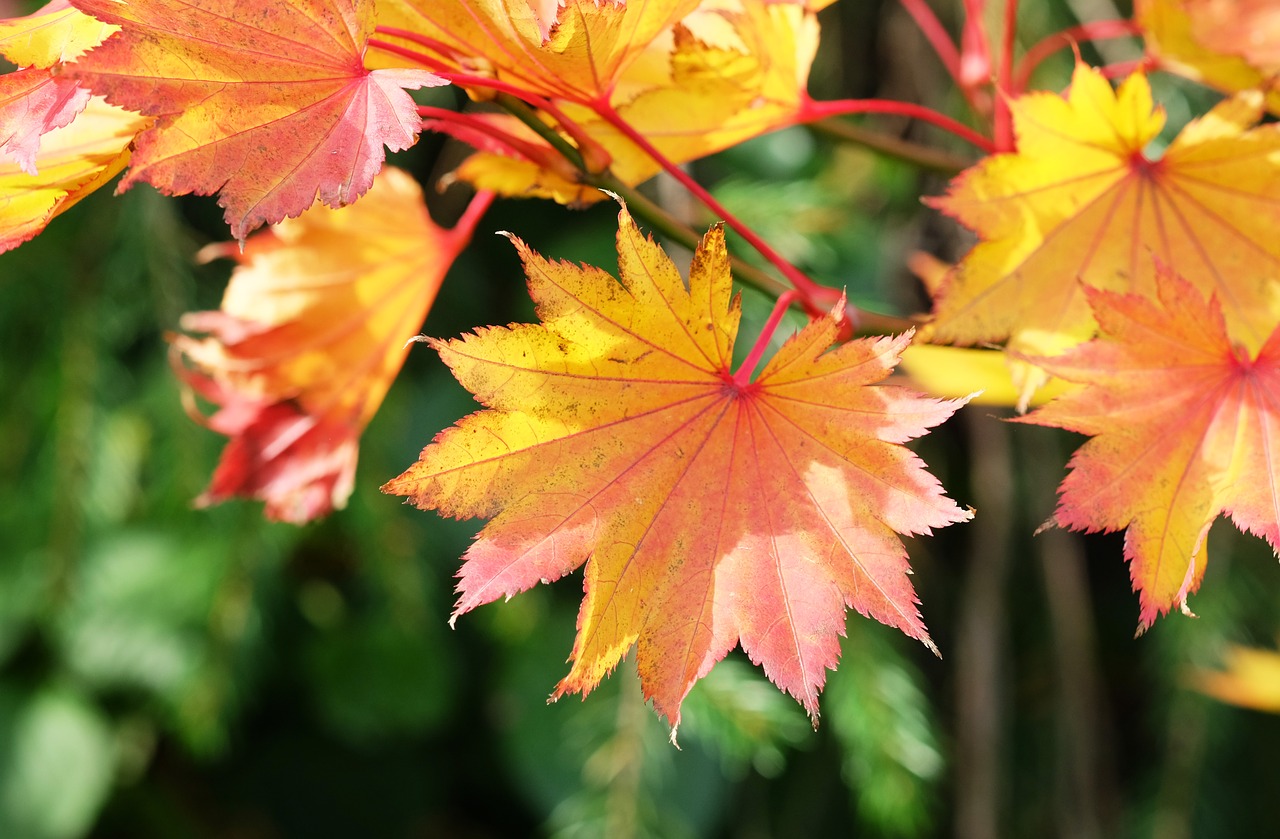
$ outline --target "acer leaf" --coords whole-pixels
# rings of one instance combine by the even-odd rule
[[[1280,165],[1280,131],[1273,125],[1252,127],[1261,115],[1258,95],[1228,100],[1186,127],[1157,160],[1144,151],[1163,126],[1164,114],[1153,106],[1149,84],[1142,75],[1132,75],[1115,92],[1099,71],[1078,64],[1067,98],[1038,91],[1011,102],[1017,137],[1017,152],[993,156],[957,177],[948,195],[932,203],[978,232],[982,239],[945,282],[937,299],[933,340],[968,344],[1010,339],[1010,348],[1041,356],[1089,338],[1096,327],[1079,282],[1098,288],[1154,294],[1154,257],[1172,265],[1203,293],[1218,296],[1236,338],[1255,350],[1272,331],[1280,268]]]
[[[91,94],[75,82],[53,76],[46,69],[29,68],[0,76],[0,156],[8,156],[15,160],[22,171],[30,175],[38,173],[35,162],[42,136],[49,131],[69,124],[85,107]]]
[[[382,26],[406,31],[435,43],[442,70],[495,79],[535,95],[580,102],[609,98],[620,74],[662,31],[694,9],[699,0],[654,0],[627,3],[620,0],[567,0],[535,3],[528,0],[381,0],[377,18]],[[379,35],[392,42],[401,41],[390,31]],[[404,41],[404,46],[421,48],[417,41]]]
[[[70,7],[66,0],[55,0],[32,15],[0,21],[0,54],[23,69],[0,76],[0,156],[8,156],[17,162],[21,171],[29,175],[37,174],[35,162],[42,136],[49,131],[66,126],[83,110],[91,94],[72,80],[60,77],[51,71],[61,62],[73,59],[111,34],[114,29]]]
[[[158,118],[155,126],[138,138],[134,158],[119,189],[144,180],[168,194],[217,194],[235,238],[242,240],[255,227],[299,215],[318,199],[332,208],[350,204],[368,190],[385,157],[384,145],[395,152],[413,145],[421,126],[414,102],[404,89],[443,84],[440,78],[421,70],[366,70],[361,57],[375,21],[372,0],[299,0],[287,3],[250,3],[237,0],[133,0],[75,0],[78,8],[123,30],[65,70],[114,104]]]
[[[968,396],[971,404],[1017,407],[1024,411],[1028,403],[1023,402],[1025,395],[1017,366],[1026,362],[996,350],[967,348],[916,343],[906,348],[901,355],[901,367],[916,387],[931,395],[946,398],[962,398]],[[1054,378],[1036,391],[1029,404],[1038,405],[1058,396],[1071,386]]]
[[[1223,670],[1193,670],[1188,681],[1194,689],[1225,703],[1272,713],[1280,713],[1280,652],[1233,645],[1224,650]]]
[[[1229,327],[1220,305],[1180,278],[1164,270],[1157,275],[1158,301],[1143,295],[1090,290],[1085,292],[1100,326],[1100,337],[1053,359],[1033,359],[1055,375],[1084,385],[1021,420],[1068,429],[1093,436],[1071,459],[1071,471],[1060,486],[1055,523],[1080,531],[1125,531],[1125,554],[1135,590],[1139,592],[1141,629],[1175,606],[1185,611],[1187,596],[1198,588],[1206,563],[1205,536],[1218,514],[1226,512],[1241,529],[1264,538],[1277,550],[1280,542],[1280,327],[1257,352],[1246,349]]]
[[[151,121],[147,118],[114,107],[95,97],[90,99],[83,112],[67,126],[43,134],[40,150],[33,162],[38,174],[27,172],[16,162],[0,160],[0,252],[11,249],[37,235],[53,217],[68,209],[86,195],[100,187],[121,171],[128,162],[130,141]]]
[[[208,419],[209,427],[232,438],[200,503],[216,503],[237,495],[265,500],[268,518],[301,523],[343,506],[352,489],[359,439],[405,359],[405,341],[418,330],[454,257],[467,243],[475,217],[451,231],[437,227],[428,215],[417,183],[401,170],[386,168],[365,200],[341,211],[318,206],[250,238],[241,255],[234,245],[224,251],[239,258],[220,311],[187,314],[182,328],[208,337],[177,336],[173,345],[191,366],[180,369],[185,382],[220,409]]]
[[[739,317],[721,228],[712,228],[694,255],[688,286],[659,247],[641,234],[623,207],[617,240],[621,282],[598,269],[545,260],[516,239],[541,324],[486,328],[454,341],[430,340],[462,384],[487,407],[437,436],[413,466],[383,489],[453,517],[493,517],[464,557],[454,615],[565,575],[586,563],[584,593],[570,671],[553,695],[591,691],[635,643],[644,696],[675,726],[687,691],[738,643],[778,686],[798,699],[815,719],[826,670],[835,666],[847,606],[931,645],[918,609],[900,533],[915,534],[971,517],[951,501],[915,455],[901,444],[946,419],[963,401],[938,401],[899,387],[876,385],[890,374],[910,336],[857,340],[830,350],[840,326],[835,316],[822,317],[786,342],[753,383],[739,383],[729,369]]]
[[[1143,29],[1148,54],[1159,67],[1229,93],[1256,88],[1269,89],[1266,102],[1273,112],[1280,111],[1280,87],[1275,86],[1280,70],[1280,11],[1272,0],[1136,0],[1135,19]]]
[[[8,60],[21,67],[34,67],[47,69],[61,63],[75,60],[87,50],[98,45],[119,29],[87,15],[71,6],[68,0],[53,0],[32,15],[0,21],[0,51]]]
[[[758,0],[725,0],[700,7],[654,41],[620,77],[608,100],[620,119],[651,141],[663,155],[676,164],[694,160],[795,122],[804,106],[808,73],[818,44],[818,25],[814,9],[799,3]],[[603,195],[544,167],[539,161],[508,152],[475,154],[460,166],[456,176],[477,186],[507,195],[547,197],[571,205],[599,200]],[[625,183],[635,186],[659,172],[661,165],[592,107],[568,104],[562,108],[583,131],[610,153],[612,173]]]

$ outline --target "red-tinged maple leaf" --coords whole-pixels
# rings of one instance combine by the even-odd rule
[[[468,240],[479,213],[469,213],[455,229],[443,230],[430,221],[417,183],[404,172],[389,167],[379,174],[367,198],[343,211],[317,206],[297,219],[284,221],[250,238],[241,255],[233,244],[227,251],[243,263],[234,272],[220,311],[188,314],[182,327],[208,337],[177,336],[173,344],[192,366],[179,368],[183,377],[198,394],[219,406],[207,425],[232,438],[200,503],[215,503],[237,495],[264,500],[268,518],[301,523],[343,506],[352,489],[360,434],[377,409],[406,356],[405,343],[418,330],[452,261]]]
[[[516,240],[541,323],[487,328],[458,340],[430,341],[463,385],[487,407],[440,434],[413,466],[383,489],[453,517],[493,517],[465,556],[455,615],[587,566],[572,667],[553,695],[591,691],[634,643],[644,693],[675,726],[689,688],[738,643],[774,683],[797,698],[815,719],[826,670],[835,666],[847,607],[894,627],[932,647],[919,613],[900,533],[913,534],[968,519],[903,443],[946,419],[963,401],[940,401],[880,382],[890,374],[910,336],[857,340],[830,350],[840,326],[835,315],[821,318],[787,341],[753,383],[740,382],[729,370],[739,317],[721,228],[712,228],[695,254],[687,287],[666,255],[639,231],[623,208],[617,240],[621,283],[599,269],[547,261]]]
[[[91,95],[89,91],[73,81],[51,75],[47,69],[28,68],[0,76],[0,155],[6,155],[15,160],[22,171],[31,175],[37,174],[36,159],[42,135],[52,130],[67,125],[83,110]]]
[[[83,110],[92,94],[72,80],[58,76],[52,71],[61,62],[73,59],[111,34],[115,29],[74,9],[64,0],[55,0],[32,15],[0,21],[0,54],[23,69],[0,76],[0,155],[7,155],[17,162],[21,170],[30,175],[36,175],[36,158],[42,136],[49,131],[66,126]]]
[[[1080,284],[1113,290],[1154,294],[1154,257],[1175,266],[1192,285],[1219,298],[1237,339],[1256,350],[1272,331],[1280,277],[1280,130],[1274,124],[1254,127],[1262,112],[1258,94],[1226,101],[1184,129],[1159,158],[1148,156],[1147,146],[1164,125],[1164,112],[1154,107],[1145,77],[1131,76],[1115,92],[1100,72],[1079,64],[1067,97],[1037,91],[1010,103],[1017,135],[1017,152],[992,156],[956,178],[948,195],[932,203],[979,233],[982,239],[944,283],[937,299],[932,339],[967,344],[1010,339],[1010,348],[1042,356],[1088,338],[1096,328]]]
[[[1055,523],[1084,531],[1125,531],[1125,554],[1135,590],[1139,592],[1141,629],[1175,606],[1185,611],[1187,595],[1198,588],[1207,562],[1204,538],[1219,513],[1226,513],[1243,530],[1262,537],[1280,551],[1280,326],[1257,352],[1246,349],[1229,328],[1220,305],[1168,271],[1158,273],[1157,298],[1089,289],[1085,292],[1100,326],[1100,337],[1058,357],[1033,359],[1058,377],[1084,384],[1021,420],[1068,429],[1093,436],[1072,458],[1070,474],[1062,482]]]
[[[158,118],[154,127],[138,138],[133,160],[119,189],[144,180],[168,194],[218,194],[234,236],[241,240],[255,227],[299,215],[318,199],[332,208],[351,203],[368,190],[385,157],[384,145],[396,152],[414,144],[421,125],[414,103],[405,89],[445,83],[428,71],[365,69],[362,56],[374,23],[373,0],[296,0],[287,3],[232,0],[75,0],[77,7],[103,21],[119,25],[122,31],[65,69],[67,73],[117,105]]]
[[[9,250],[37,235],[51,219],[106,183],[123,169],[129,158],[129,146],[135,135],[149,123],[149,118],[113,107],[94,96],[79,116],[67,126],[50,131],[42,137],[40,150],[34,161],[38,174],[27,173],[15,162],[0,160],[0,252]]]

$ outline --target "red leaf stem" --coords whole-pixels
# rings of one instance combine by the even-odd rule
[[[797,122],[806,123],[837,116],[865,113],[876,113],[906,116],[930,123],[969,143],[987,154],[995,153],[996,148],[991,140],[955,120],[926,107],[912,103],[875,99],[858,99],[860,100],[808,101],[802,106]]]
[[[377,49],[403,57],[429,69],[435,70],[446,65],[438,60],[420,52],[375,38],[370,38],[367,42],[366,46],[373,49]]]
[[[382,34],[390,37],[399,38],[419,45],[434,52],[446,55],[457,56],[457,51],[445,43],[413,31],[378,25],[374,33]],[[378,45],[387,46],[386,42],[378,41]],[[374,44],[374,39],[369,40],[370,47]]]
[[[768,346],[773,335],[786,312],[800,297],[799,293],[793,289],[785,292],[779,296],[769,317],[752,347],[737,371],[731,377],[736,386],[743,388],[750,384],[756,368]]]
[[[1047,57],[1064,48],[1085,42],[1135,36],[1140,36],[1143,32],[1134,21],[1126,19],[1115,19],[1079,24],[1043,38],[1026,51],[1017,67],[1012,94],[1019,95],[1027,89],[1032,73]]]
[[[424,126],[433,130],[450,135],[475,147],[532,161],[572,180],[578,175],[578,169],[553,149],[527,141],[499,129],[494,124],[472,114],[430,106],[417,106],[419,115],[432,124]],[[478,143],[492,144],[481,147]]]
[[[798,292],[805,310],[812,316],[820,315],[827,307],[823,305],[833,303],[840,295],[836,290],[816,283],[778,253],[747,225],[720,203],[713,195],[619,115],[609,102],[600,101],[593,104],[598,114],[647,154],[701,202],[744,239],[769,262],[776,267]]]
[[[960,56],[959,51],[946,30],[925,0],[900,0],[900,4],[912,18],[923,35],[933,48],[939,59],[958,86],[963,88],[960,78]]]
[[[1010,86],[1013,72],[1013,54],[1016,37],[1016,30],[1018,11],[1018,0],[1006,0],[999,67],[997,72],[995,106],[993,133],[996,147],[1000,151],[1012,151],[1014,147],[1014,137],[1011,112],[1009,106],[1009,97],[1020,91],[1013,91]]]

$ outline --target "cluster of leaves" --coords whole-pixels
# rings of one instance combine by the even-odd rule
[[[1125,531],[1125,554],[1140,604],[1140,629],[1187,603],[1207,567],[1206,534],[1220,513],[1280,551],[1280,144],[1280,130],[1263,117],[1278,101],[1280,27],[1266,3],[1143,0],[1132,21],[1098,21],[1044,40],[1013,61],[1018,2],[1006,0],[999,38],[989,36],[985,1],[969,0],[958,47],[923,2],[905,2],[955,81],[977,129],[917,104],[880,100],[814,101],[806,89],[824,3],[670,0],[633,4],[584,0],[308,0],[299,2],[56,0],[32,16],[0,22],[0,51],[21,69],[0,78],[0,247],[15,247],[123,169],[119,190],[143,181],[168,194],[216,194],[238,245],[208,251],[239,261],[220,310],[187,315],[173,344],[176,370],[192,393],[217,406],[207,425],[231,438],[203,502],[244,495],[264,500],[268,516],[303,523],[343,505],[352,490],[359,436],[382,401],[447,272],[495,196],[542,197],[577,206],[619,194],[618,279],[597,268],[547,261],[515,238],[540,323],[483,328],[460,340],[427,340],[484,408],[436,437],[414,465],[383,488],[448,516],[492,519],[463,559],[455,615],[587,567],[571,669],[553,695],[592,691],[634,645],[644,694],[675,728],[688,690],[737,645],[815,718],[850,607],[930,645],[900,538],[969,519],[904,444],[947,419],[971,394],[974,374],[1003,352],[1009,389],[1024,410],[1053,376],[1063,396],[1021,419],[1091,435],[1072,461],[1052,522],[1077,530]],[[976,233],[979,243],[955,265],[927,272],[934,312],[923,324],[864,311],[799,271],[680,166],[772,130],[870,111],[927,120],[986,154],[930,203]],[[752,247],[783,279],[731,260],[719,225],[698,242],[687,280],[631,219],[633,210],[678,243],[697,237],[634,188],[663,170]],[[425,127],[477,148],[450,176],[478,190],[452,230],[431,221],[416,182],[382,160],[410,146]],[[1145,38],[1146,58],[1132,66],[1077,67],[1065,93],[1030,88],[1036,64],[1070,42],[1136,34]],[[1180,72],[1226,95],[1166,143],[1147,71]],[[776,310],[739,362],[733,355],[739,317],[730,271],[776,297]],[[944,370],[948,391],[925,395],[886,380],[905,356],[911,369]],[[449,84],[465,90],[475,109],[417,104],[407,91]],[[774,330],[793,305],[810,319],[766,361]],[[1000,350],[931,352],[923,343],[1004,347]]]

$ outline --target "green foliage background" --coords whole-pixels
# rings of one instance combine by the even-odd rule
[[[265,523],[252,503],[192,510],[223,442],[185,417],[163,339],[183,311],[216,307],[230,268],[192,264],[198,246],[227,236],[211,200],[166,200],[142,186],[118,198],[100,191],[0,263],[0,837],[475,837],[1070,836],[1195,837],[1263,835],[1280,817],[1274,790],[1280,721],[1216,704],[1182,687],[1187,667],[1214,665],[1227,641],[1271,645],[1280,620],[1280,581],[1264,544],[1218,527],[1196,621],[1170,617],[1135,641],[1136,608],[1117,538],[1031,533],[1052,509],[1053,489],[1076,439],[1047,429],[1005,426],[989,410],[970,408],[917,447],[956,498],[979,509],[977,521],[911,545],[925,615],[945,658],[853,614],[818,731],[738,653],[717,667],[689,698],[678,751],[648,708],[627,665],[585,701],[543,702],[566,668],[580,592],[573,578],[476,611],[448,630],[453,571],[478,524],[450,522],[402,506],[376,488],[413,461],[422,444],[474,405],[428,351],[416,351],[364,438],[357,489],[347,510],[306,529]],[[965,238],[920,208],[917,196],[941,191],[943,179],[796,128],[697,165],[719,195],[801,266],[876,310],[910,312],[925,304],[901,266],[906,251],[922,246],[955,258]],[[511,246],[486,231],[511,229],[546,255],[612,265],[613,209],[571,212],[539,203],[500,203],[451,273],[425,331],[438,336],[532,317]],[[945,104],[946,84],[892,3],[844,1],[826,19],[827,45],[813,76],[822,96],[889,94]],[[431,181],[451,149],[436,137],[395,161]],[[1027,31],[1044,33],[1073,21],[1065,1],[1025,10]],[[1198,108],[1200,93],[1162,82],[1159,91],[1176,119]],[[743,335],[755,334],[771,303],[747,289]],[[433,209],[445,221],[461,199],[450,192]]]

